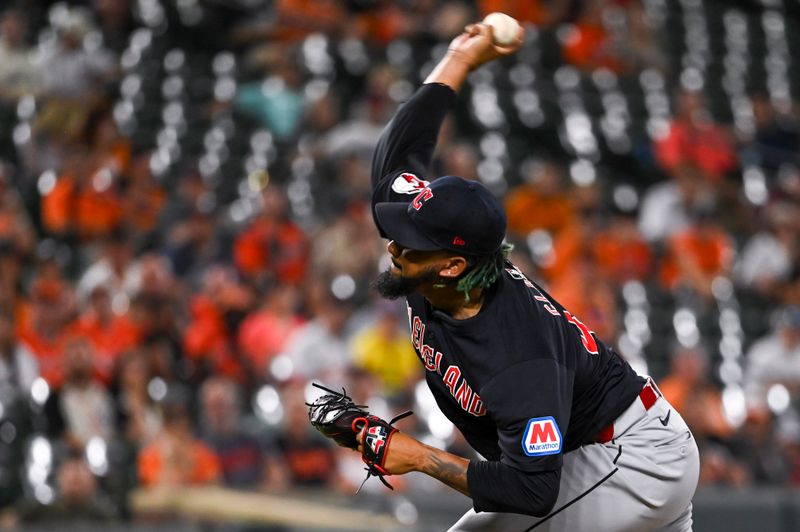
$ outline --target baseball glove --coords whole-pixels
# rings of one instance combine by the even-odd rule
[[[392,436],[398,430],[392,426],[397,421],[411,415],[411,411],[404,412],[388,422],[367,412],[365,405],[357,405],[343,388],[340,393],[315,383],[311,383],[316,387],[328,392],[310,403],[306,403],[309,408],[308,416],[311,423],[319,432],[335,441],[338,445],[354,449],[362,444],[362,459],[366,465],[367,475],[362,485],[372,476],[378,477],[387,488],[394,489],[383,477],[389,474],[384,468],[385,458]],[[358,435],[363,430],[362,441],[358,441]]]

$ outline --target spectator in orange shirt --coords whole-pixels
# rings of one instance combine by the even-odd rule
[[[564,225],[553,238],[552,253],[541,264],[544,276],[550,281],[554,281],[567,270],[571,268],[573,262],[583,256],[589,256],[599,222],[598,216],[600,205],[600,191],[597,186],[586,186],[574,187],[571,191],[570,203],[573,214],[569,219],[569,223]]]
[[[277,185],[269,184],[263,191],[263,206],[261,212],[234,241],[234,261],[240,273],[247,279],[267,284],[271,281],[282,283],[298,284],[304,280],[308,261],[308,244],[306,234],[289,217],[288,200],[284,191]]]
[[[41,277],[32,283],[30,302],[27,319],[18,324],[18,333],[21,343],[34,354],[38,362],[41,375],[52,389],[60,387],[64,378],[63,368],[61,359],[66,338],[66,327],[71,317],[74,302],[69,286],[54,278]]]
[[[608,282],[601,274],[593,253],[593,247],[598,235],[600,200],[599,189],[593,185],[573,188],[572,200],[576,210],[576,214],[569,226],[563,229],[554,239],[552,257],[544,266],[543,273],[550,283],[549,290],[557,300],[567,307],[591,329],[600,336],[607,338],[615,338],[617,329],[616,302]]]
[[[122,219],[122,209],[121,198],[116,186],[115,179],[106,168],[101,168],[90,174],[85,174],[77,177],[76,181],[74,203],[75,226],[77,235],[82,239],[92,240],[107,235]]]
[[[617,285],[621,285],[630,280],[636,280],[643,281],[648,278],[652,270],[653,264],[652,250],[638,229],[636,212],[627,212],[617,208],[613,213],[609,226],[595,236],[592,243],[593,256],[600,271],[606,279]]]
[[[97,375],[106,384],[110,383],[112,369],[118,357],[123,351],[136,345],[140,340],[140,334],[138,328],[126,314],[118,315],[112,311],[111,299],[108,289],[102,285],[98,285],[91,293],[87,310],[70,326],[69,331],[70,335],[78,335],[88,339],[95,351],[95,367]]]
[[[283,352],[289,338],[304,324],[304,320],[296,311],[299,301],[299,292],[296,287],[289,285],[277,285],[268,292],[261,307],[248,315],[239,329],[237,339],[239,348],[249,360],[257,375],[263,378],[268,374],[269,365],[273,357]]]
[[[44,226],[50,233],[60,236],[76,235],[83,239],[92,239],[107,235],[119,222],[122,215],[120,199],[116,189],[115,179],[107,169],[91,170],[89,165],[84,161],[70,166],[60,175],[53,189],[42,197],[42,213]]]
[[[620,56],[620,46],[615,41],[614,37],[607,29],[604,23],[604,10],[613,8],[608,0],[597,0],[583,4],[583,9],[578,19],[572,27],[562,48],[562,54],[566,62],[570,63],[579,68],[589,70],[604,67],[616,72],[622,72],[626,66]]]
[[[138,459],[138,473],[141,484],[146,487],[173,487],[214,484],[219,481],[221,472],[219,459],[214,452],[194,436],[191,420],[186,405],[175,398],[168,398],[162,406],[163,430],[152,442],[140,451]]]
[[[42,198],[43,221],[46,228],[52,233],[64,236],[73,233],[84,239],[92,239],[108,235],[120,222],[123,214],[119,180],[121,174],[126,170],[130,160],[130,143],[119,134],[111,114],[106,110],[91,113],[84,131],[85,142],[73,144],[65,150],[67,154],[59,178],[51,190],[45,192]]]
[[[87,171],[87,151],[84,146],[75,143],[66,147],[59,174],[55,182],[51,187],[40,187],[41,196],[40,201],[40,208],[43,228],[49,234],[60,237],[67,237],[73,235],[75,231],[75,199],[77,183],[77,176]]]
[[[585,323],[599,337],[616,339],[618,330],[617,307],[614,293],[606,279],[602,276],[596,263],[586,249],[579,255],[573,258],[568,265],[552,283],[549,290],[560,303],[569,307],[576,317]]]
[[[215,302],[210,297],[203,295],[194,296],[189,305],[190,321],[184,333],[183,340],[183,346],[188,356],[199,359],[210,359],[212,366],[215,359],[230,358],[229,349],[230,334],[224,320],[224,311],[216,306]]]
[[[709,437],[726,438],[732,434],[732,427],[724,416],[720,391],[708,381],[708,354],[700,346],[690,348],[686,347],[675,347],[670,357],[670,373],[658,384],[665,397],[682,415],[699,441]]]
[[[505,206],[508,222],[508,230],[511,235],[524,239],[532,230],[543,229],[554,235],[558,233],[570,224],[573,218],[573,207],[567,193],[562,170],[555,162],[548,161],[530,162],[522,167],[524,183],[511,190],[505,198]]]
[[[696,207],[693,213],[694,223],[668,240],[666,253],[661,268],[660,276],[663,286],[670,290],[683,288],[709,299],[712,295],[711,288],[713,280],[718,276],[727,276],[731,267],[734,251],[729,235],[717,225],[713,218],[713,207],[709,205],[701,205]]]
[[[106,110],[99,110],[91,114],[88,120],[86,130],[87,143],[90,147],[87,171],[78,177],[75,201],[76,228],[79,237],[91,239],[108,235],[123,219],[123,199],[120,184],[121,175],[126,171],[130,161],[130,141],[121,136],[110,112]]]
[[[683,89],[678,93],[677,98],[675,115],[666,134],[662,137],[655,140],[653,146],[657,162],[671,176],[683,165],[697,166],[708,181],[719,181],[727,173],[736,167],[737,161],[734,144],[730,133],[714,122],[708,110],[702,93]]]
[[[251,384],[250,380],[258,377],[249,365],[248,360],[240,355],[235,344],[235,327],[254,303],[252,292],[238,282],[231,270],[219,265],[207,272],[204,278],[201,292],[193,297],[190,303],[191,320],[183,334],[183,347],[188,356],[205,365],[206,370],[231,378],[242,384]]]

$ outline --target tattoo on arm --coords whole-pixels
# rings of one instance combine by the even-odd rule
[[[465,495],[470,496],[467,480],[467,469],[470,461],[434,448],[429,456],[428,464],[424,471],[426,473]]]

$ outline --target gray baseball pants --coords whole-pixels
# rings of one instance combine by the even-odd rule
[[[559,495],[551,514],[543,518],[507,513],[476,512],[471,508],[448,532],[561,532],[565,531],[622,532],[692,532],[692,498],[696,489],[699,473],[699,454],[693,437],[682,416],[661,396],[647,411],[638,398],[614,423],[614,436],[611,442],[586,445],[564,455]]]

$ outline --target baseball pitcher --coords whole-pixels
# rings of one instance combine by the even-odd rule
[[[413,345],[426,371],[426,380],[441,409],[485,460],[469,460],[426,445],[376,418],[351,417],[343,431],[357,433],[350,445],[361,451],[372,472],[379,476],[421,471],[473,499],[473,506],[450,531],[691,531],[691,501],[699,476],[698,448],[686,424],[650,379],[637,375],[621,357],[599,339],[582,322],[506,260],[509,248],[504,242],[506,219],[502,206],[482,184],[453,175],[431,179],[426,173],[442,122],[469,72],[490,61],[516,51],[523,41],[522,29],[514,43],[504,47],[493,44],[489,26],[475,23],[453,40],[447,53],[416,93],[397,113],[381,137],[373,160],[373,215],[382,236],[388,239],[392,265],[375,283],[384,298],[406,297]],[[328,413],[311,416],[317,420],[332,419]]]

